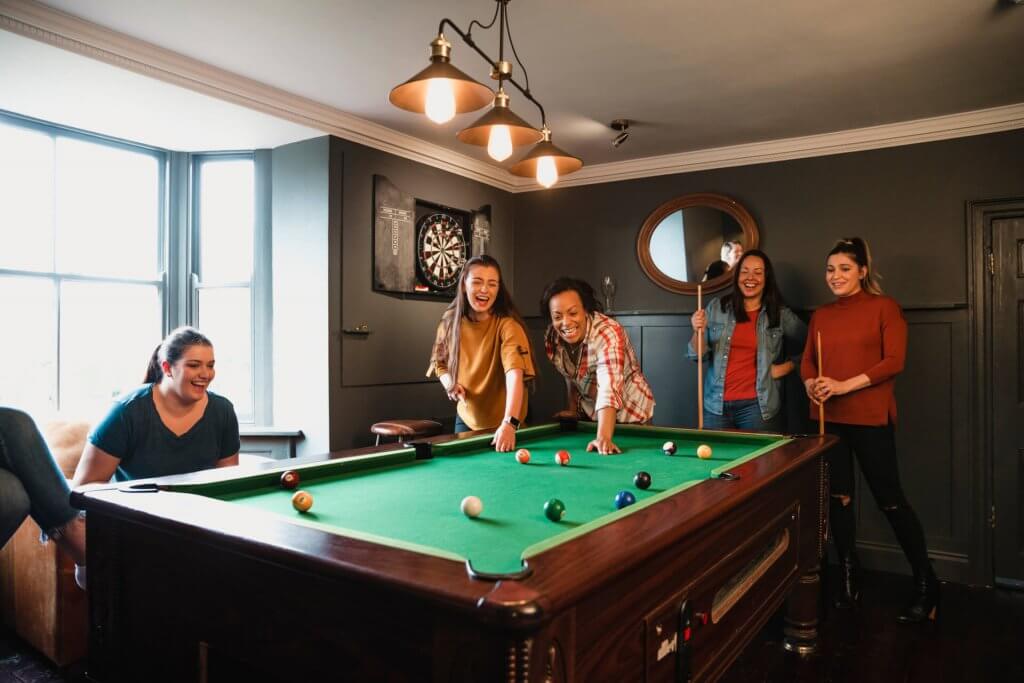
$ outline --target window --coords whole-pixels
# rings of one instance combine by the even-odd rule
[[[90,418],[98,416],[113,397],[140,384],[152,350],[168,330],[183,324],[195,325],[214,341],[217,363],[215,391],[233,401],[241,423],[271,423],[269,387],[269,152],[194,155],[162,151],[73,131],[0,112],[0,310],[4,328],[0,343],[0,404],[21,408],[42,422],[58,411]]]
[[[0,404],[17,406],[42,419],[59,410],[94,416],[115,394],[140,383],[147,360],[162,332],[164,290],[162,265],[164,156],[158,152],[4,118],[0,118],[0,228],[0,307],[6,324],[0,343]]]
[[[255,220],[255,166],[252,156],[210,156],[194,157],[194,214],[193,321],[214,343],[217,362],[216,390],[232,400],[241,422],[253,422],[255,413],[254,388],[254,305],[253,288]]]

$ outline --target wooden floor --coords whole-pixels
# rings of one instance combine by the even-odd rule
[[[763,630],[723,679],[724,683],[770,682],[889,683],[1024,683],[1024,593],[943,584],[940,623],[910,627],[895,622],[895,615],[901,610],[910,590],[909,577],[870,572],[865,576],[864,606],[853,612],[828,611],[822,627],[818,654],[801,657],[784,652],[781,647],[781,619],[774,620]],[[0,683],[82,683],[81,666],[62,671],[55,669],[29,647],[6,632],[0,631]]]

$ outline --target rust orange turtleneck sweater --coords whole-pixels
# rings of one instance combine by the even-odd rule
[[[801,376],[805,381],[818,375],[816,347],[816,335],[821,333],[823,375],[841,381],[863,374],[869,377],[871,385],[858,391],[829,399],[825,404],[825,420],[831,422],[857,425],[880,426],[896,421],[897,412],[894,391],[894,377],[903,370],[907,339],[907,326],[899,306],[893,298],[862,291],[823,306],[814,313],[811,319],[801,365]],[[817,406],[811,403],[811,418],[817,419]]]

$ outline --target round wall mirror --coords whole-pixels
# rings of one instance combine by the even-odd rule
[[[645,220],[637,239],[637,252],[641,267],[649,278],[664,289],[681,294],[696,294],[698,285],[703,285],[703,292],[713,292],[728,286],[731,279],[731,268],[743,250],[758,248],[759,235],[755,220],[744,207],[734,200],[722,195],[709,193],[682,195],[659,206]]]

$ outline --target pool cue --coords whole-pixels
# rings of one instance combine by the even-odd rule
[[[818,371],[818,378],[822,378],[822,360],[821,337],[820,331],[817,331],[816,336],[817,359]],[[819,408],[818,414],[819,428],[819,435],[825,435],[824,402],[820,400],[818,404]]]
[[[698,381],[697,385],[698,403],[698,429],[702,431],[704,427],[703,414],[703,362],[702,364],[703,349],[704,329],[702,328],[697,340],[698,370]],[[698,283],[697,290],[697,307],[698,311],[702,310],[702,286]]]

